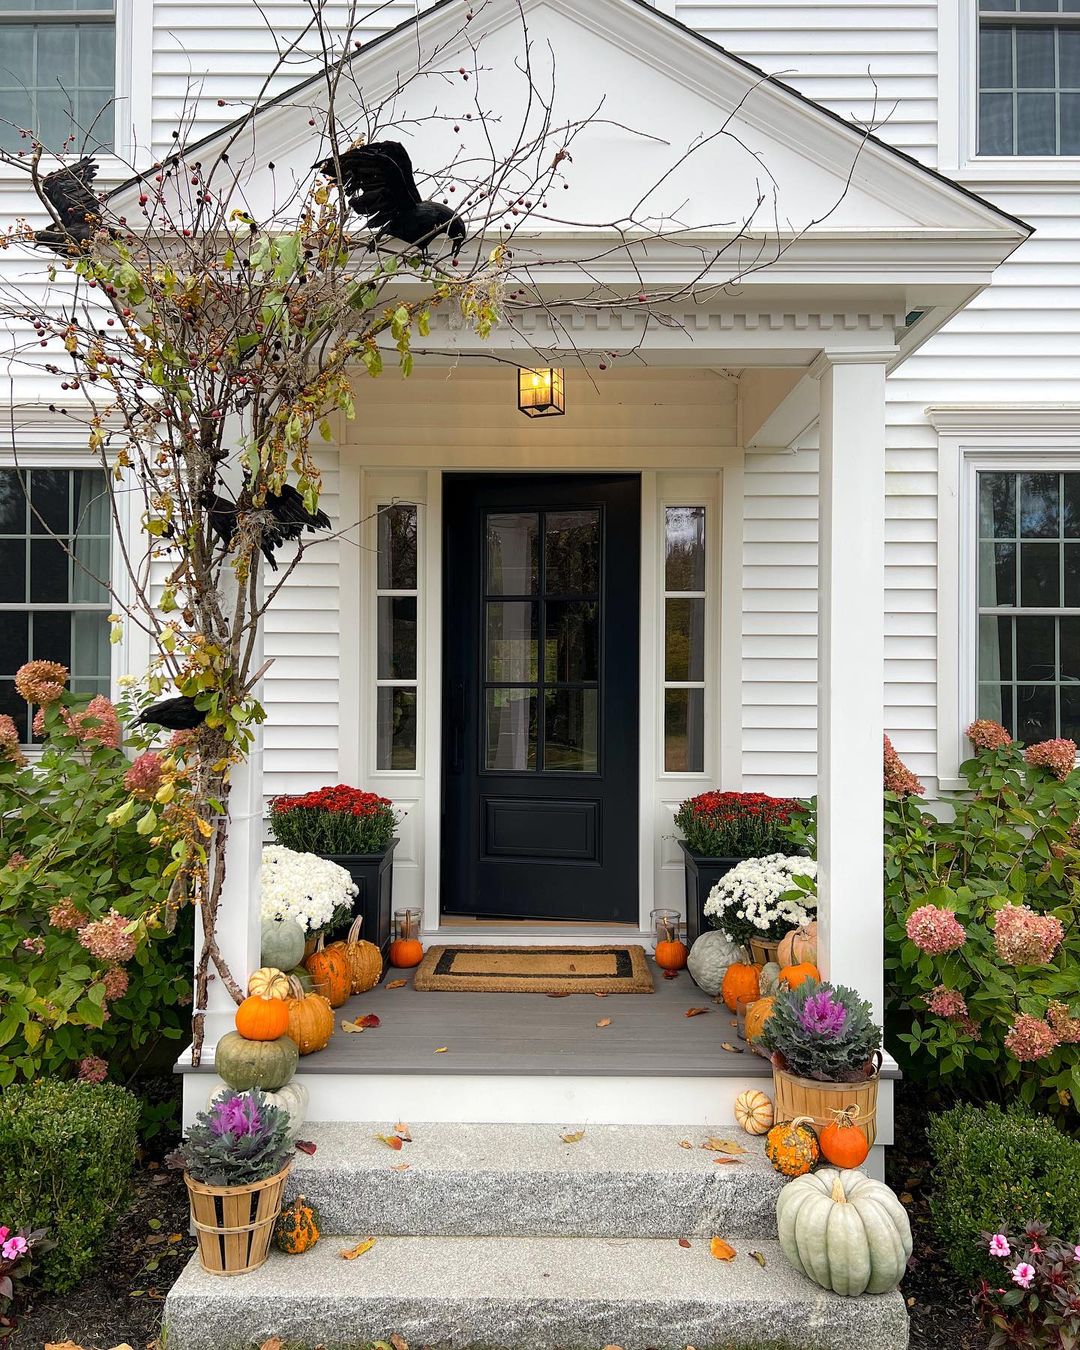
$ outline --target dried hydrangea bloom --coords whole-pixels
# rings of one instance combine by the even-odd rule
[[[106,696],[98,695],[93,698],[85,708],[74,710],[65,708],[60,711],[69,733],[81,744],[98,744],[114,749],[119,748],[122,737],[122,729],[113,704]],[[33,729],[35,736],[43,737],[45,733],[44,709],[39,709],[34,718]]]
[[[921,950],[932,955],[942,955],[962,947],[966,941],[966,932],[953,911],[928,904],[914,911],[906,922],[906,935]]]
[[[1059,1001],[1054,1001],[1049,1004],[1047,1015],[1047,1020],[1061,1044],[1080,1044],[1080,1017],[1073,1017],[1067,1004]]]
[[[136,758],[124,776],[124,785],[127,791],[136,797],[148,801],[154,798],[162,783],[164,767],[161,756],[153,751],[147,751]]]
[[[50,908],[48,918],[50,926],[60,931],[67,931],[79,928],[85,924],[87,916],[76,906],[70,897],[65,897]]]
[[[951,1020],[959,1020],[967,1017],[968,1010],[965,999],[958,991],[949,989],[942,985],[938,985],[927,998],[928,1010],[938,1016]]]
[[[1045,741],[1028,747],[1025,751],[1025,760],[1030,766],[1047,768],[1059,781],[1064,781],[1075,766],[1077,748],[1075,743],[1071,740],[1060,738]]]
[[[1007,747],[1012,743],[1012,738],[1008,731],[999,723],[990,719],[978,719],[968,727],[965,734],[976,751],[992,751]]]
[[[47,706],[56,702],[62,697],[69,675],[68,668],[60,663],[47,660],[33,660],[22,665],[15,675],[14,681],[17,692],[29,704]]]
[[[21,740],[20,734],[16,725],[12,718],[6,714],[0,714],[0,762],[8,762],[20,766],[26,763],[26,759],[22,752],[20,744]]]
[[[123,997],[129,986],[129,979],[127,971],[121,966],[112,966],[105,974],[102,981],[107,1001],[115,1001]]]
[[[889,737],[884,735],[884,790],[903,797],[924,794],[925,789],[914,773],[903,764]]]
[[[1059,1038],[1048,1022],[1026,1014],[1020,1014],[1004,1038],[1005,1046],[1014,1057],[1023,1062],[1035,1061],[1047,1057],[1059,1045]]]
[[[1063,924],[1053,915],[1037,915],[1028,906],[1007,905],[997,912],[994,929],[994,940],[996,952],[1002,961],[1015,966],[1035,966],[1048,964],[1064,938]]]
[[[78,1077],[80,1081],[95,1084],[99,1084],[106,1080],[108,1072],[108,1063],[104,1059],[94,1056],[87,1056],[80,1061],[78,1069]]]
[[[113,964],[121,964],[131,959],[136,949],[135,939],[126,931],[129,921],[115,910],[111,910],[105,918],[85,924],[78,931],[78,942],[99,960]]]

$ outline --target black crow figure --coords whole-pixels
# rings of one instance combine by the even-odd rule
[[[146,708],[136,721],[136,725],[155,725],[171,730],[193,730],[202,725],[206,717],[206,712],[197,708],[193,698],[186,696],[178,696],[160,701]]]
[[[261,551],[272,569],[277,570],[275,551],[286,543],[299,540],[304,530],[311,532],[332,528],[330,519],[321,509],[313,514],[308,512],[301,494],[289,484],[283,484],[280,493],[267,492],[263,506],[259,509],[270,514],[264,529],[261,542]],[[255,509],[246,490],[237,502],[208,491],[204,498],[210,528],[223,545],[230,546],[235,535],[240,514]]]
[[[457,258],[466,236],[465,222],[449,206],[421,198],[415,182],[411,160],[404,146],[393,140],[352,147],[338,154],[337,163],[332,155],[317,166],[320,172],[337,182],[355,213],[366,218],[369,228],[376,232],[376,238],[393,237],[416,247],[426,257],[430,246],[439,235],[446,235],[451,240],[453,257]]]
[[[102,205],[92,186],[97,173],[97,165],[91,157],[85,156],[74,163],[51,172],[42,181],[42,191],[58,218],[59,224],[35,231],[35,242],[59,253],[79,252],[102,227]]]

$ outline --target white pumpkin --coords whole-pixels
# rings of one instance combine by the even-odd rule
[[[913,1247],[908,1215],[891,1188],[858,1171],[827,1168],[797,1178],[785,1185],[777,1200],[777,1223],[781,1249],[794,1268],[818,1285],[844,1296],[885,1293],[897,1287],[905,1272]]]
[[[748,1089],[741,1092],[734,1103],[734,1112],[736,1121],[745,1132],[752,1135],[763,1135],[774,1125],[774,1106],[772,1100],[761,1089]]]
[[[732,963],[748,963],[749,957],[745,948],[734,942],[719,929],[701,934],[696,940],[689,953],[687,965],[692,978],[705,993],[714,996],[719,995],[726,971]]]
[[[261,934],[261,966],[288,971],[303,960],[305,949],[305,932],[294,919],[267,919],[262,921]]]
[[[309,1102],[309,1090],[295,1078],[277,1091],[265,1091],[262,1096],[269,1103],[286,1112],[289,1118],[289,1133],[295,1139],[305,1121]],[[211,1092],[206,1105],[211,1107],[219,1095],[228,1090],[227,1088],[217,1088]]]

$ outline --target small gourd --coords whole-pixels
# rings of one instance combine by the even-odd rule
[[[868,1156],[870,1147],[866,1134],[857,1124],[859,1112],[857,1105],[850,1105],[846,1108],[833,1111],[833,1119],[820,1130],[819,1139],[822,1155],[826,1161],[841,1169],[851,1170],[860,1167]]]
[[[306,958],[305,965],[312,978],[316,993],[326,998],[332,1008],[340,1007],[349,999],[352,987],[352,978],[348,960],[343,950],[343,944],[336,943],[326,948],[324,935],[320,933],[314,951]]]
[[[780,981],[791,989],[797,988],[808,979],[820,983],[821,977],[820,972],[817,966],[810,963],[800,963],[802,964],[784,966],[780,973]]]
[[[288,976],[281,970],[273,967],[262,967],[253,973],[248,982],[247,994],[270,999],[285,999],[289,992]]]
[[[793,1120],[776,1124],[767,1132],[765,1146],[766,1155],[776,1171],[787,1177],[799,1177],[809,1172],[820,1161],[820,1147],[811,1117],[800,1117]]]
[[[768,962],[762,967],[759,978],[759,986],[762,996],[776,995],[781,990],[780,980],[781,966],[776,962]]]
[[[285,1086],[293,1076],[298,1063],[298,1046],[289,1035],[282,1035],[274,1040],[263,1041],[246,1039],[237,1032],[232,1030],[218,1041],[215,1052],[215,1070],[222,1080],[237,1091],[247,1091],[255,1087],[273,1092]]]
[[[307,1201],[303,1195],[299,1195],[283,1206],[275,1225],[274,1236],[275,1244],[279,1250],[287,1255],[300,1255],[311,1249],[319,1239],[319,1215],[314,1205]]]
[[[323,1050],[328,1043],[334,1030],[334,1019],[333,1012],[327,999],[318,993],[306,993],[297,980],[291,979],[291,996],[286,1002],[288,1013],[288,1033],[295,1043],[301,1056]]]
[[[772,1100],[761,1089],[745,1089],[736,1099],[734,1106],[735,1120],[745,1132],[752,1135],[761,1135],[766,1133],[774,1124],[774,1106]]]
[[[823,1288],[843,1296],[886,1293],[897,1287],[904,1274],[913,1249],[908,1215],[890,1188],[858,1171],[824,1168],[814,1174],[802,1176],[783,1187],[776,1203],[777,1227],[781,1249],[789,1262],[800,1273]]]
[[[261,932],[261,965],[285,971],[300,963],[304,956],[305,932],[294,919],[268,919],[263,921]]]
[[[740,999],[756,998],[759,993],[759,968],[753,965],[739,962],[731,964],[725,973],[721,988],[722,998],[729,1011],[735,1012]]]
[[[778,960],[781,966],[786,966],[817,962],[817,920],[811,920],[799,927],[788,932],[781,940],[778,947]]]
[[[244,999],[236,1009],[235,1018],[236,1031],[247,1040],[264,1041],[273,1041],[286,1034],[288,1027],[288,1011],[283,1000],[254,994]]]
[[[382,953],[376,945],[359,937],[364,916],[357,916],[350,927],[347,936],[343,941],[332,944],[328,950],[341,949],[349,966],[352,994],[364,993],[376,987],[381,979],[383,971]]]
[[[755,1044],[760,1041],[766,1024],[773,1013],[775,1008],[775,996],[770,995],[755,1001],[749,1006],[744,1021],[743,1033],[747,1041]]]
[[[734,942],[721,929],[702,933],[695,941],[687,958],[687,966],[692,979],[704,993],[715,996],[720,994],[725,974],[732,963],[748,961],[748,954],[745,948]]]

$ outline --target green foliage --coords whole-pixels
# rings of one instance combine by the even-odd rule
[[[64,1074],[89,1057],[106,1061],[113,1078],[125,1078],[174,1054],[189,1027],[192,916],[189,910],[173,915],[164,904],[169,886],[162,879],[162,850],[140,826],[137,813],[122,813],[130,799],[123,779],[129,763],[120,750],[75,735],[63,716],[86,702],[69,695],[45,712],[46,739],[41,758],[31,767],[0,758],[0,1031],[0,1088],[44,1074]],[[121,952],[115,960],[100,959],[79,942],[79,926],[104,920],[118,924]]]
[[[1073,772],[1061,783],[1044,769],[1028,767],[1017,744],[984,752],[961,767],[971,790],[953,801],[951,817],[938,820],[915,798],[885,794],[886,971],[888,996],[887,1040],[908,1077],[945,1081],[956,1090],[1001,1101],[1016,1099],[1074,1117],[1080,1094],[1080,1054],[1076,971],[1080,966],[1080,925],[1076,920],[1080,880],[1080,841],[1076,825],[1080,811],[1080,774]],[[1006,905],[1026,905],[1038,915],[1054,915],[1065,927],[1065,939],[1049,963],[1020,968],[1002,961],[995,947],[993,925],[996,913]],[[907,917],[927,903],[953,911],[968,935],[962,947],[943,955],[929,955],[906,936]],[[1045,1020],[1053,1007],[1060,1043],[1042,1058],[1021,1061],[1007,1048],[1006,1037],[1020,1015]],[[941,988],[961,996],[968,1012],[948,1017],[931,1012],[928,1003]]]
[[[999,1282],[1000,1264],[990,1256],[980,1236],[985,1232],[1021,1231],[1033,1216],[1052,1233],[1063,1234],[1075,1241],[1080,1232],[1080,1141],[1066,1136],[1050,1121],[1014,1104],[1006,1110],[995,1104],[983,1107],[963,1104],[931,1118],[929,1136],[935,1165],[931,1212],[944,1255],[962,1277],[984,1276]]]
[[[75,1285],[90,1271],[102,1241],[128,1195],[129,1181],[135,1157],[139,1104],[134,1096],[118,1086],[49,1079],[7,1087],[0,1096],[0,1175],[3,1179],[5,1223],[46,1229],[57,1245],[34,1262],[45,1288],[62,1291]]]
[[[258,1087],[244,1092],[225,1091],[216,1096],[210,1108],[199,1113],[184,1142],[167,1160],[170,1166],[186,1170],[195,1181],[214,1186],[235,1186],[251,1184],[271,1177],[279,1173],[293,1154],[294,1148],[288,1112],[269,1103]]]
[[[769,1049],[781,1055],[789,1071],[797,1076],[829,1082],[855,1081],[866,1076],[881,1045],[881,1029],[873,1023],[871,1005],[850,988],[820,983],[807,979],[794,989],[783,989],[776,995],[773,1011],[765,1025],[763,1039]]]

